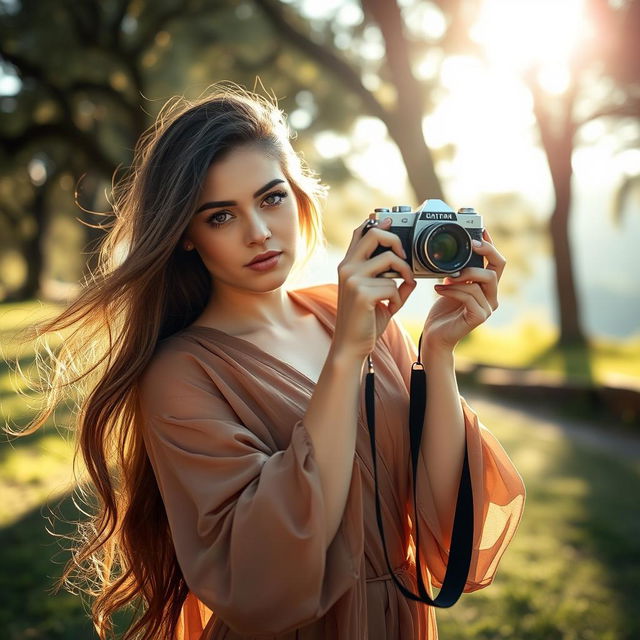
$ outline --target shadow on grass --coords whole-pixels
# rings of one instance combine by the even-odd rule
[[[637,595],[640,590],[640,518],[638,510],[638,496],[640,492],[640,470],[638,465],[587,449],[581,449],[581,455],[567,456],[562,465],[562,474],[583,478],[588,488],[582,499],[582,514],[571,523],[568,539],[575,549],[578,562],[582,555],[594,556],[606,570],[605,579],[615,597],[615,606],[619,613],[620,640],[630,640],[640,638],[640,618],[638,614]]]
[[[568,381],[572,381],[590,386],[595,385],[592,363],[592,354],[588,347],[584,347],[580,345],[572,346],[559,346],[555,344],[542,351],[528,363],[528,368],[535,369],[541,369],[554,368],[552,364],[559,364],[559,367]]]
[[[640,587],[640,519],[637,514],[637,496],[640,491],[640,479],[637,467],[598,452],[569,444],[547,468],[543,478],[528,491],[529,517],[537,520],[533,544],[546,528],[549,546],[543,542],[540,549],[531,549],[530,564],[520,563],[520,580],[504,593],[504,600],[499,615],[509,632],[501,636],[480,633],[474,636],[487,640],[499,637],[530,640],[635,640],[640,637],[640,621],[637,615],[637,594]],[[545,554],[553,554],[553,560],[544,560]]]
[[[46,528],[58,535],[68,535],[74,531],[74,526],[67,523],[81,517],[70,495],[49,505],[43,505],[12,525],[0,530],[0,595],[0,626],[2,638],[8,640],[98,640],[88,614],[89,602],[62,589],[53,595],[53,590],[70,555],[68,549],[71,544],[69,540],[52,536]],[[120,615],[114,626],[122,632],[124,617]]]
[[[487,409],[488,427],[494,422],[501,443],[523,477],[527,491],[526,506],[521,524],[500,565],[494,583],[487,588],[464,596],[451,610],[437,612],[441,637],[452,640],[634,640],[640,637],[640,620],[637,615],[637,594],[640,588],[640,518],[637,507],[637,497],[640,493],[640,465],[577,444],[559,434],[550,434],[548,430],[537,431],[533,411],[526,420],[513,418],[508,423]]]

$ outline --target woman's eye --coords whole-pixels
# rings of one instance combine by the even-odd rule
[[[218,227],[227,222],[227,218],[223,218],[222,216],[226,216],[231,215],[227,212],[223,211],[212,214],[207,220],[207,223],[215,227]]]
[[[288,195],[285,191],[275,191],[270,193],[264,198],[263,203],[269,206],[275,206],[281,204],[282,202]]]

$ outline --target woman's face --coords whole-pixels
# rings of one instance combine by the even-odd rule
[[[185,246],[191,244],[198,253],[217,286],[221,285],[254,291],[269,291],[283,285],[296,259],[296,244],[299,231],[298,208],[294,193],[282,170],[279,161],[257,146],[243,146],[232,150],[209,168],[196,208],[185,235]],[[282,252],[274,265],[265,270],[257,270],[246,266],[257,256],[269,251]]]

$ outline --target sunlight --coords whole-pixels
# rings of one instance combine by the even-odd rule
[[[530,92],[503,70],[489,68],[482,61],[466,56],[451,56],[444,61],[439,77],[448,94],[439,101],[435,110],[424,119],[423,127],[426,140],[434,150],[452,143],[456,150],[453,159],[439,162],[439,173],[444,179],[452,181],[455,196],[471,203],[481,193],[506,191],[515,189],[539,200],[541,183],[546,184],[545,160],[537,145],[532,133],[534,124]]]
[[[363,182],[384,192],[397,196],[404,191],[407,177],[406,170],[399,151],[396,145],[390,141],[386,127],[379,119],[370,117],[361,117],[356,120],[350,136],[352,153],[345,157],[345,162],[352,173]]]
[[[587,46],[594,33],[587,20],[584,0],[485,0],[476,23],[471,27],[470,36],[483,48],[485,55],[481,58],[470,55],[450,55],[445,58],[432,51],[416,62],[416,73],[421,78],[437,77],[444,90],[423,122],[424,138],[437,157],[438,172],[452,201],[471,203],[486,193],[518,192],[540,216],[547,215],[553,199],[547,160],[539,144],[531,93],[523,81],[522,73],[534,66],[540,87],[550,96],[562,94],[571,83],[570,57],[581,47]],[[376,118],[359,118],[347,142],[344,137],[333,133],[315,136],[315,145],[321,156],[328,159],[343,156],[347,165],[355,176],[370,186],[398,196],[406,188],[407,180],[402,161],[384,126]],[[586,178],[599,172],[604,150],[599,148],[599,155],[577,156],[574,168],[579,175]],[[632,155],[624,160],[631,167],[637,158]],[[424,20],[414,22],[424,27]]]
[[[569,66],[572,55],[582,46],[586,46],[593,33],[585,15],[584,0],[485,0],[478,20],[470,32],[471,38],[483,47],[489,63],[493,68],[506,68],[516,73],[520,73],[531,68],[536,68],[541,86],[550,93],[562,93],[569,85]]]

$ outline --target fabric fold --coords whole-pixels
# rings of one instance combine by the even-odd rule
[[[189,327],[161,342],[138,387],[142,435],[165,507],[179,565],[189,589],[174,640],[246,640],[257,638],[287,640],[437,640],[435,609],[404,598],[389,577],[376,521],[373,468],[364,404],[364,379],[361,387],[356,444],[350,487],[340,526],[329,547],[325,538],[323,495],[313,445],[303,420],[315,383],[294,368],[249,342],[213,328]],[[417,348],[393,317],[374,349],[378,485],[387,547],[393,568],[415,561],[414,531],[408,420],[410,375]],[[491,584],[503,553],[514,536],[524,505],[524,485],[504,450],[461,397],[474,497],[475,531],[471,570],[465,591],[473,591]],[[419,468],[418,502],[422,570],[429,590],[442,585],[449,553],[437,520],[423,458]],[[331,283],[288,292],[292,301],[307,309],[333,336],[336,321],[337,285]],[[412,569],[396,574],[407,588],[417,591]]]
[[[486,427],[480,423],[478,417],[462,396],[459,396],[463,412],[474,508],[474,539],[468,579],[463,590],[465,594],[486,587],[493,581],[500,560],[516,531],[523,513],[526,492],[524,483],[501,445]],[[421,451],[419,456],[417,482],[418,522],[420,529],[420,551],[423,568],[434,587],[441,588],[447,568],[449,548],[437,516],[436,506],[430,489],[425,458]],[[392,319],[386,332],[390,347],[396,354],[405,385],[409,390],[411,366],[417,359],[417,348],[404,330]],[[406,508],[413,514],[413,479],[410,480]],[[415,551],[415,524],[412,523],[412,547]]]
[[[140,405],[143,413],[145,441],[167,513],[178,560],[190,590],[236,632],[255,635],[276,635],[322,617],[359,577],[363,530],[354,522],[343,522],[328,550],[326,546],[323,496],[311,439],[300,419],[292,427],[289,447],[273,452],[239,421],[223,398],[212,388],[203,388],[201,373],[188,353],[172,350],[157,357],[140,384]],[[361,502],[358,473],[353,475],[348,500]],[[167,383],[166,370],[172,371],[171,383]]]

